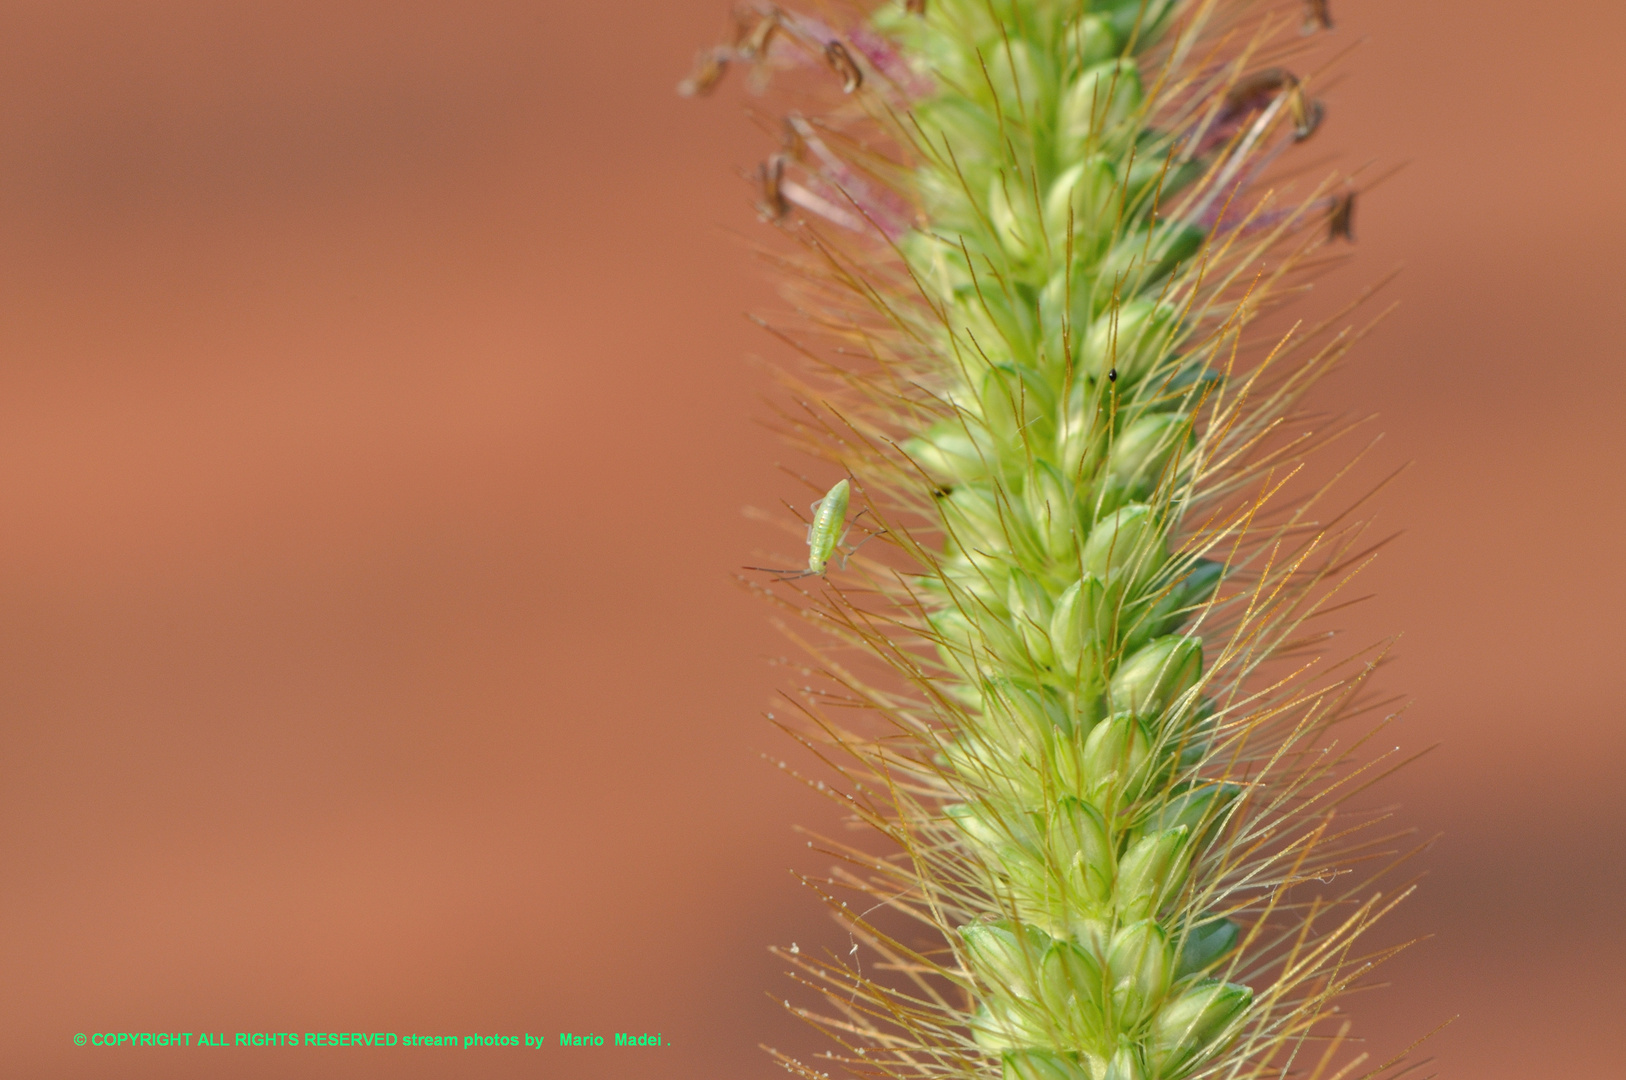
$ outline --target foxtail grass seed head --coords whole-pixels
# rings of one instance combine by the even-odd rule
[[[1293,153],[1329,119],[1310,89],[1327,75],[1313,36],[1334,26],[1325,0],[885,0],[866,6],[742,6],[730,42],[702,51],[680,92],[703,96],[741,66],[754,90],[785,74],[802,97],[754,178],[760,218],[780,231],[787,311],[774,328],[809,360],[791,373],[783,432],[835,477],[807,518],[805,567],[751,567],[751,583],[806,619],[811,679],[798,688],[800,734],[842,777],[812,785],[892,845],[881,854],[829,840],[844,864],[814,884],[850,931],[851,950],[822,957],[794,946],[782,954],[824,1006],[793,1010],[843,1045],[836,1059],[893,1077],[1112,1080],[1351,1075],[1335,1003],[1389,953],[1360,951],[1355,942],[1396,900],[1353,869],[1385,863],[1391,837],[1343,802],[1369,761],[1333,729],[1368,716],[1372,654],[1338,650],[1317,625],[1367,554],[1360,526],[1321,508],[1329,489],[1304,486],[1299,463],[1336,434],[1297,414],[1295,402],[1355,339],[1333,327],[1263,339],[1255,319],[1315,275],[1331,240],[1353,241],[1353,178],[1302,179]],[[826,1073],[781,1055],[800,1077]]]

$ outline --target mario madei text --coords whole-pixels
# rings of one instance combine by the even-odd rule
[[[75,1038],[76,1044],[103,1047],[182,1047],[316,1046],[335,1047],[521,1047],[540,1048],[550,1045],[565,1047],[655,1047],[670,1046],[659,1033],[616,1033],[608,1037],[595,1034],[560,1033],[556,1044],[543,1035],[502,1035],[498,1034],[442,1035],[403,1034],[394,1032],[356,1033],[237,1032],[229,1041],[226,1033],[154,1032],[109,1032],[93,1034],[87,1041],[82,1035]]]

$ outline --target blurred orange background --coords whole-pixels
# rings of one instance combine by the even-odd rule
[[[761,427],[770,380],[747,357],[780,354],[740,314],[775,302],[738,235],[761,236],[741,174],[770,147],[740,112],[737,83],[700,105],[672,93],[696,46],[719,33],[727,0],[214,4],[53,2],[0,7],[0,1074],[22,1077],[699,1077],[778,1075],[756,1044],[817,1051],[823,1043],[778,1010],[789,986],[765,946],[846,942],[785,869],[813,868],[790,824],[825,819],[821,805],[757,758],[787,745],[760,717],[780,676],[762,661],[786,649],[729,574],[776,540],[739,511],[803,495],[774,465],[788,456]],[[1316,397],[1325,409],[1382,414],[1372,475],[1417,463],[1379,502],[1379,530],[1404,529],[1365,582],[1379,597],[1345,620],[1356,640],[1404,631],[1387,685],[1415,695],[1398,741],[1443,747],[1386,785],[1424,835],[1440,833],[1421,892],[1382,933],[1389,942],[1434,933],[1349,1006],[1380,1058],[1455,1013],[1462,1018],[1425,1047],[1444,1075],[1481,1078],[1619,1076],[1614,1040],[1626,961],[1621,653],[1623,469],[1621,312],[1626,8],[1597,0],[1561,5],[1335,0],[1339,41],[1356,44],[1316,145],[1343,163],[1409,163],[1360,205],[1358,261],[1317,287],[1342,298],[1401,263],[1397,310]],[[672,1045],[654,1050],[76,1049],[75,1032],[178,1031],[661,1032]]]

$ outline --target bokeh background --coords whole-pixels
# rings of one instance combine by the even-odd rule
[[[49,2],[0,5],[0,1074],[22,1077],[735,1077],[777,1074],[756,1045],[820,1046],[778,1011],[785,983],[768,943],[845,944],[785,869],[809,864],[791,823],[822,820],[823,807],[757,758],[785,745],[764,720],[784,646],[729,574],[774,539],[740,510],[800,495],[763,427],[772,343],[741,316],[775,301],[740,237],[759,236],[742,174],[769,146],[742,114],[737,83],[700,105],[671,93],[693,50],[723,27],[726,0]],[[1460,1013],[1427,1047],[1445,1076],[1615,1077],[1626,943],[1622,773],[1623,284],[1626,8],[1610,3],[1333,0],[1349,55],[1316,148],[1346,165],[1407,163],[1358,210],[1359,260],[1317,288],[1341,297],[1401,264],[1396,311],[1316,398],[1327,409],[1380,415],[1371,477],[1416,462],[1380,499],[1379,528],[1405,530],[1366,577],[1377,598],[1344,621],[1356,638],[1403,632],[1387,685],[1415,696],[1396,741],[1437,750],[1386,786],[1432,848],[1421,892],[1383,932],[1390,941],[1435,934],[1389,969],[1395,984],[1351,1003],[1378,1056]],[[663,1032],[661,1051],[104,1050],[72,1046],[76,1031]]]

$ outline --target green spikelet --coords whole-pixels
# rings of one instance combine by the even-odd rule
[[[896,980],[872,979],[855,959],[786,954],[826,1007],[796,1010],[842,1043],[841,1058],[869,1075],[1047,1080],[1172,1080],[1200,1076],[1348,1075],[1333,1001],[1382,956],[1356,954],[1355,938],[1397,899],[1349,871],[1385,852],[1375,821],[1340,808],[1374,763],[1331,729],[1368,708],[1360,693],[1377,657],[1335,663],[1308,625],[1363,559],[1358,525],[1322,523],[1292,477],[1304,454],[1337,434],[1293,418],[1295,398],[1348,347],[1349,335],[1300,334],[1260,347],[1247,332],[1256,315],[1318,264],[1349,222],[1348,182],[1338,177],[1290,198],[1260,180],[1272,160],[1315,132],[1322,110],[1288,64],[1304,23],[1326,24],[1325,6],[1221,0],[916,0],[816,19],[772,6],[744,12],[735,44],[705,51],[684,92],[706,93],[731,64],[812,84],[823,111],[787,115],[783,147],[760,170],[762,214],[796,241],[781,332],[811,360],[784,425],[792,440],[833,464],[852,528],[880,540],[848,565],[827,512],[810,529],[809,570],[761,587],[823,634],[810,643],[827,683],[807,690],[798,733],[847,779],[830,797],[896,845],[882,856],[829,841],[844,865],[817,886]],[[933,931],[935,947],[893,920],[912,918]],[[824,1073],[783,1057],[803,1077]]]

